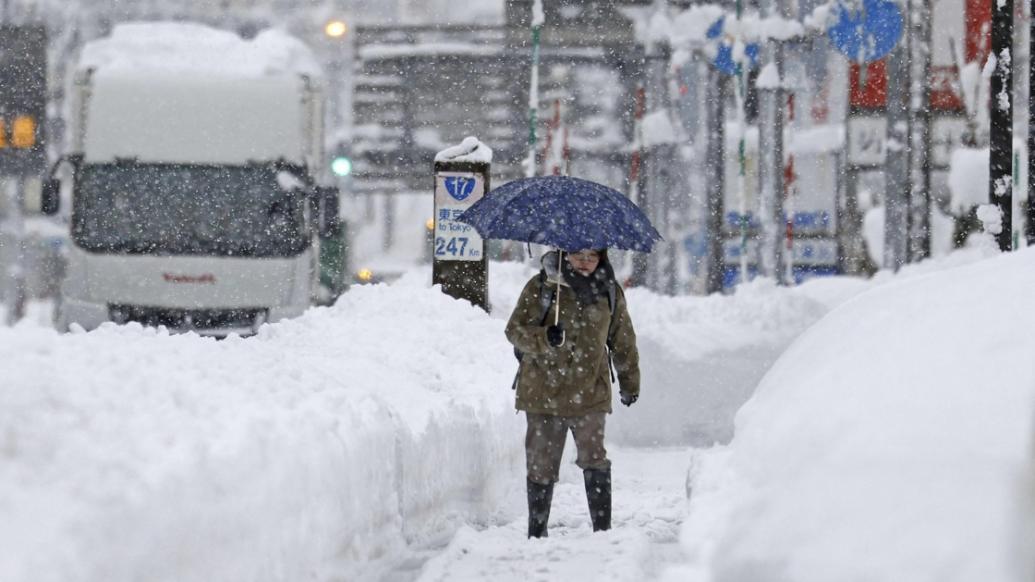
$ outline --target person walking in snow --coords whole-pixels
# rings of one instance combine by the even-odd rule
[[[617,372],[621,403],[630,407],[639,397],[639,368],[635,334],[622,291],[604,249],[588,249],[573,253],[548,252],[542,259],[543,270],[526,284],[506,327],[506,335],[520,360],[516,386],[516,409],[526,412],[527,426],[525,438],[529,516],[528,537],[545,537],[554,485],[557,479],[568,430],[572,432],[577,450],[577,464],[583,471],[593,531],[609,530],[611,519],[611,466],[604,444],[605,418],[612,410],[612,383]]]

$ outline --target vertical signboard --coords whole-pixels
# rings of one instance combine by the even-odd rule
[[[487,289],[488,265],[483,238],[472,227],[456,220],[462,213],[483,197],[489,186],[489,176],[490,164],[482,162],[458,161],[436,161],[434,183],[434,211],[432,249],[433,264],[432,275],[433,284],[441,285],[443,292],[459,299],[465,299],[484,309],[489,310]]]
[[[484,196],[484,181],[480,175],[468,172],[441,172],[436,175],[434,242],[433,256],[435,260],[452,261],[478,261],[484,258],[484,245],[480,236],[471,226],[456,220],[463,212]]]
[[[43,26],[24,26],[2,25],[0,29],[0,175],[13,176],[42,175],[46,168],[46,154],[43,141],[46,104],[46,34]]]

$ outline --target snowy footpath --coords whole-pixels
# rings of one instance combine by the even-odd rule
[[[548,539],[526,540],[527,520],[524,506],[510,523],[478,531],[469,527],[462,528],[447,548],[425,564],[417,580],[424,582],[492,580],[496,582],[540,582],[574,580],[634,581],[655,579],[664,565],[678,562],[682,555],[678,540],[680,526],[686,515],[686,466],[690,451],[684,448],[658,449],[612,449],[608,452],[613,464],[614,496],[613,529],[607,532],[592,533],[581,472],[569,462],[565,463],[553,500]],[[514,493],[524,502],[524,489]]]

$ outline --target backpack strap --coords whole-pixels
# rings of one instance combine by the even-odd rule
[[[614,331],[617,296],[616,283],[613,281],[609,281],[607,287],[609,307],[610,309],[610,317],[607,336],[607,345],[609,350],[612,348],[614,336]]]
[[[617,299],[617,293],[616,284],[613,280],[608,282],[607,290],[608,294],[608,299],[610,311],[610,316],[607,335],[606,344],[608,363],[611,378],[611,382],[614,383],[616,379],[612,356],[614,335],[615,318]]]

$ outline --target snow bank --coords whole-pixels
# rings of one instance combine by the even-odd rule
[[[723,581],[793,580],[799,582],[842,580],[1020,581],[1032,579],[1032,490],[1035,369],[1030,356],[1035,350],[1035,312],[1030,307],[1030,292],[1035,286],[1035,250],[1024,250],[960,267],[892,281],[843,304],[801,336],[769,371],[753,398],[738,412],[736,437],[727,450],[718,450],[693,460],[690,514],[682,538],[694,564],[672,572],[668,579]]]
[[[435,290],[402,285],[354,288],[332,308],[313,309],[304,318],[264,327],[256,338],[216,341],[191,335],[173,336],[135,326],[107,326],[92,333],[63,335],[28,324],[0,330],[3,387],[0,402],[0,579],[7,581],[228,580],[369,579],[407,543],[450,532],[459,520],[484,520],[492,513],[501,483],[521,479],[521,433],[508,388],[515,366],[498,321]]]

